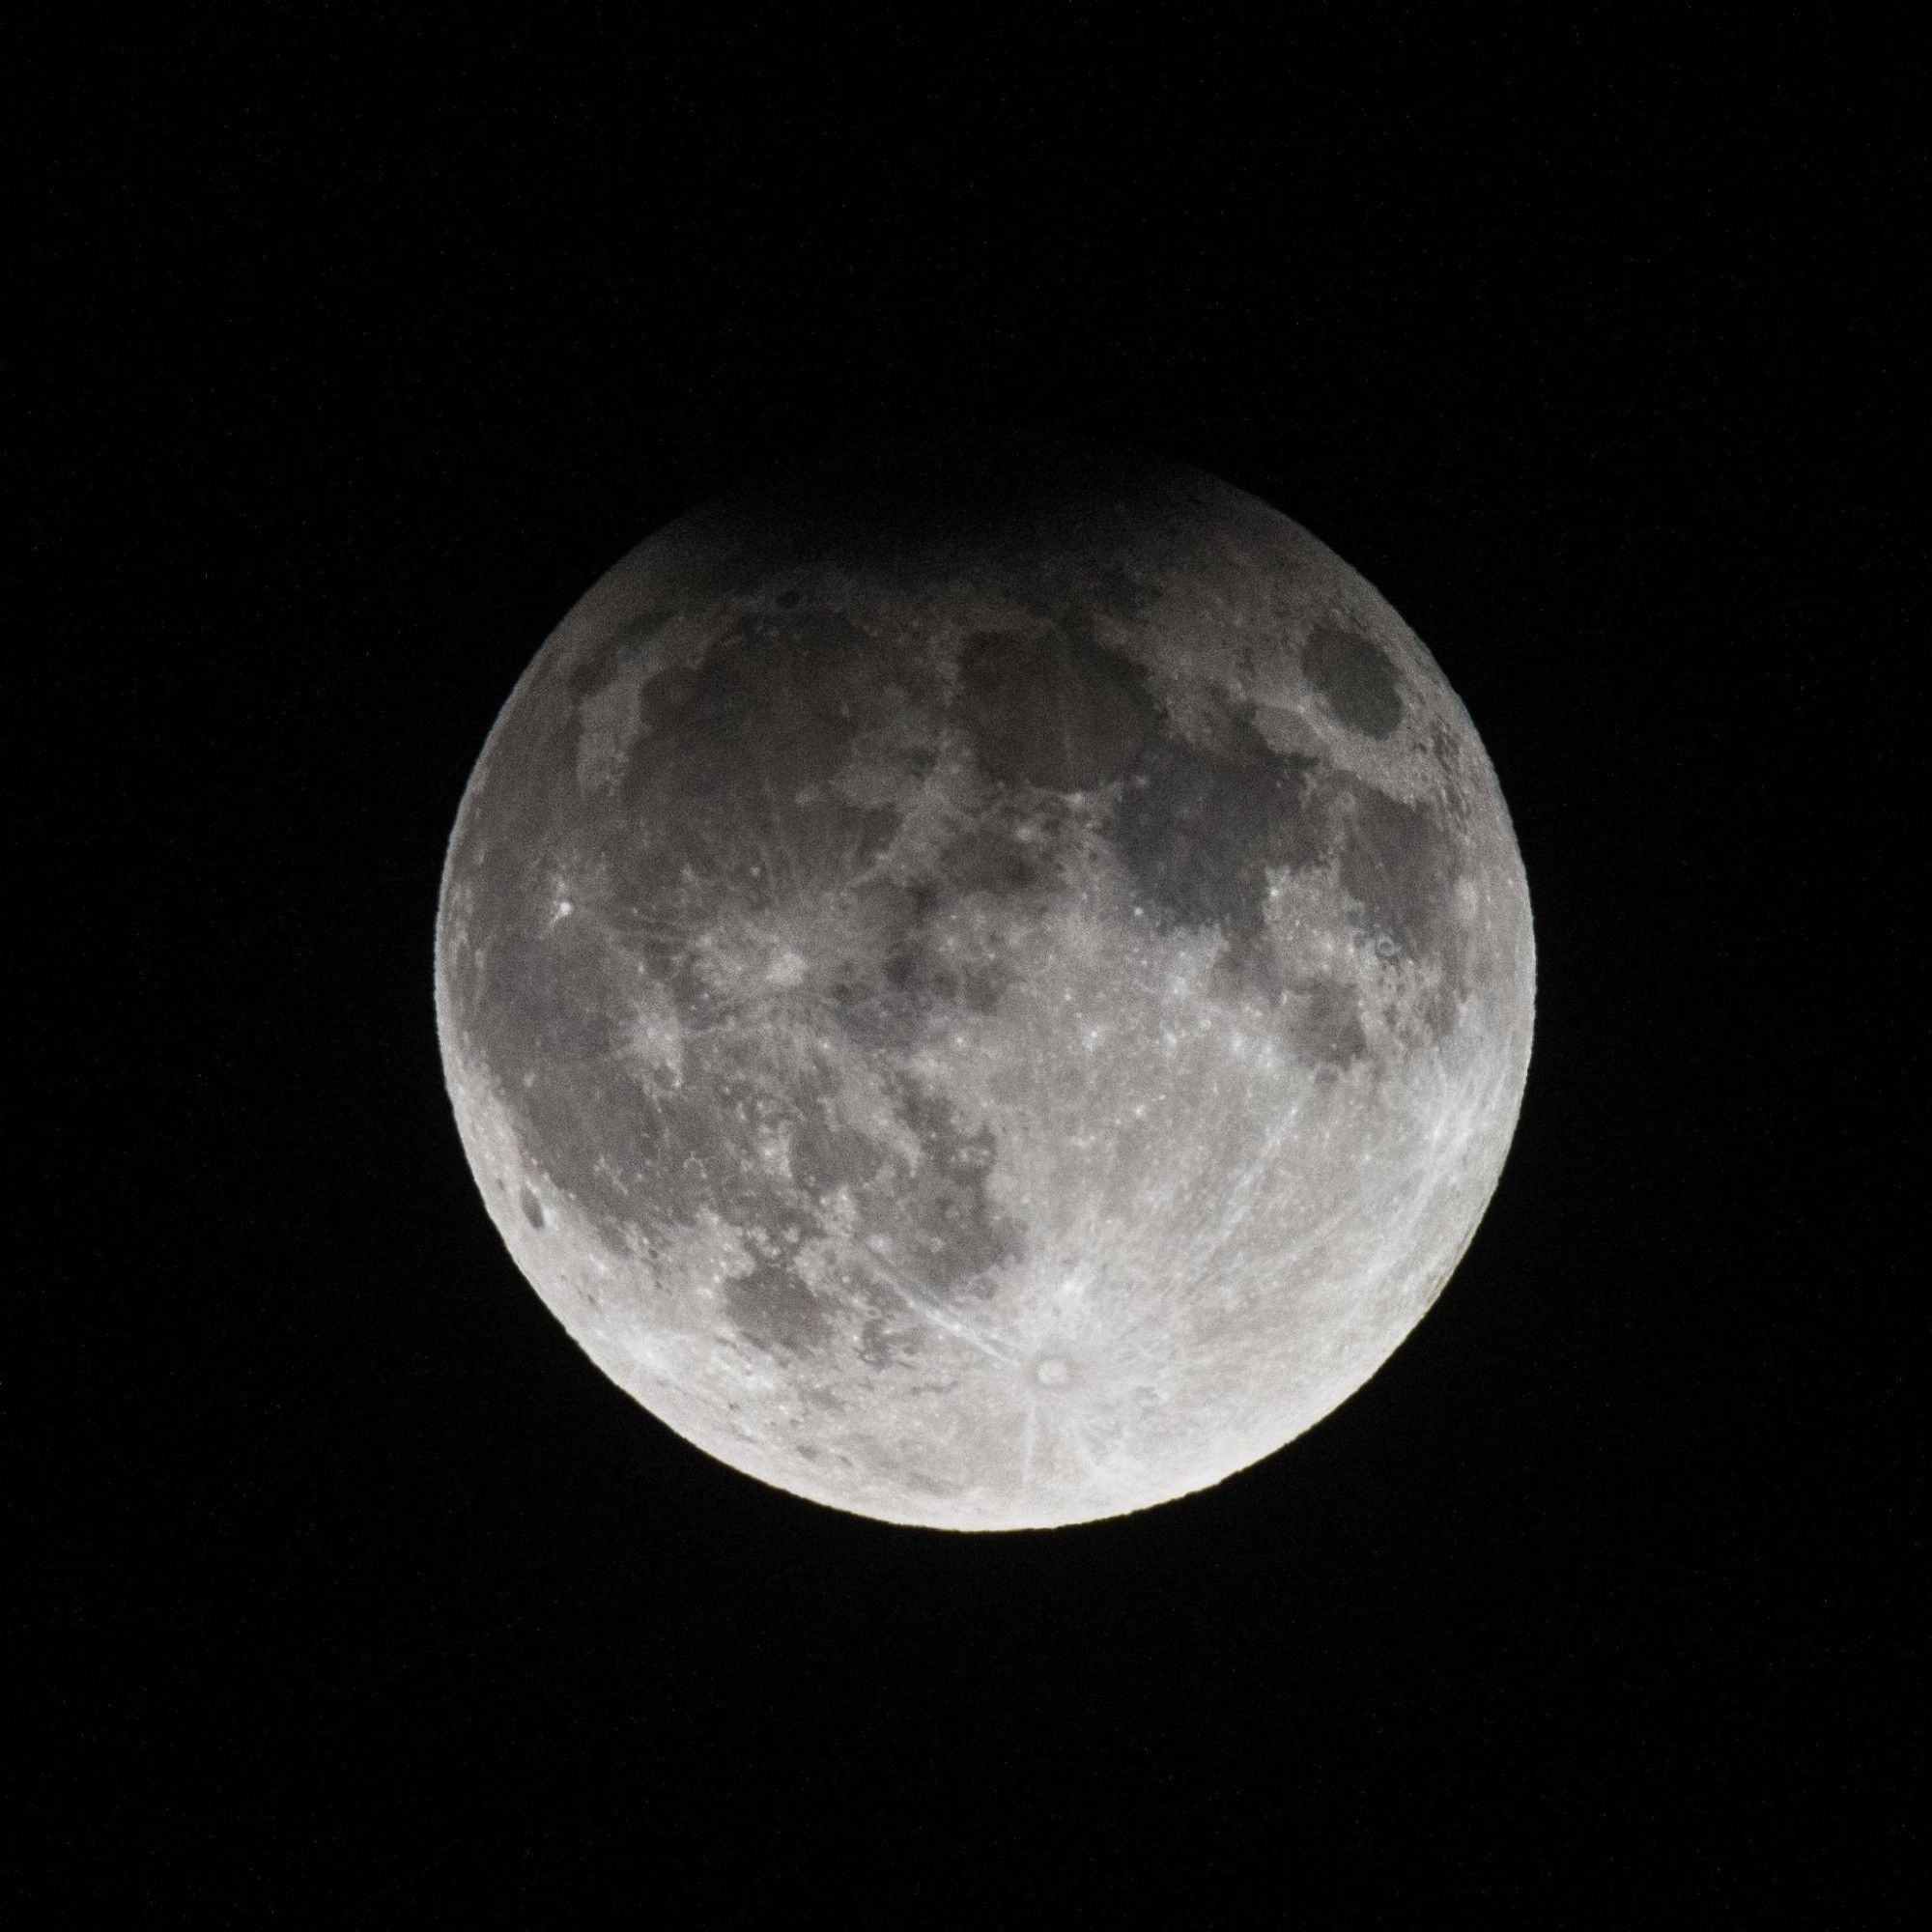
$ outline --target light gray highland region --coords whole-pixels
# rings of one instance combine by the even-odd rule
[[[1009,433],[948,433],[828,457],[705,505],[653,534],[593,587],[542,648],[504,706],[468,786],[445,863],[436,948],[439,1034],[460,1132],[489,1209],[521,1269],[592,1360],[668,1426],[736,1469],[820,1503],[901,1523],[977,1530],[1060,1525],[1134,1511],[1211,1485],[1293,1439],[1361,1386],[1425,1314],[1465,1248],[1499,1177],[1531,1051],[1534,960],[1526,885],[1502,796],[1470,720],[1422,645],[1366,582],[1282,514],[1207,474],[1135,454]]]

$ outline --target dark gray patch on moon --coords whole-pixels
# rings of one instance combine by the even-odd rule
[[[1364,909],[1372,935],[1391,942],[1400,956],[1418,963],[1439,962],[1450,979],[1460,981],[1462,958],[1453,920],[1453,896],[1460,870],[1456,846],[1429,806],[1400,802],[1372,786],[1349,779],[1339,787],[1335,846],[1339,878],[1345,892]]]
[[[612,681],[625,656],[650,640],[669,622],[676,612],[668,609],[659,609],[640,613],[619,625],[569,673],[567,681],[571,693],[579,701],[594,696]]]
[[[1354,989],[1336,981],[1313,980],[1296,986],[1292,1037],[1321,1066],[1345,1068],[1367,1057],[1369,1046],[1360,1012],[1360,996]]]
[[[1017,970],[1010,956],[1011,923],[1048,908],[1056,886],[1054,852],[1039,841],[1025,840],[996,813],[989,813],[940,842],[926,874],[913,879],[895,899],[897,920],[881,927],[881,986],[871,1020],[879,1039],[916,1040],[927,1030],[934,1014],[955,1009],[977,1016],[991,1015],[1013,981]],[[980,907],[1000,916],[984,919],[971,917]]]
[[[1276,753],[1248,718],[1230,712],[1222,721],[1214,748],[1196,745],[1168,731],[1150,745],[1123,787],[1111,826],[1114,844],[1149,915],[1164,925],[1219,929],[1227,936],[1229,967],[1237,972],[1257,962],[1265,930],[1269,867],[1304,867],[1320,862],[1329,835],[1316,797],[1317,760],[1304,755]]]
[[[617,868],[615,918],[624,943],[675,986],[681,1004],[702,1009],[713,997],[689,940],[716,923],[722,906],[755,913],[788,891],[835,888],[879,855],[899,826],[897,810],[851,804],[833,787],[856,733],[886,722],[890,703],[876,647],[844,619],[813,611],[775,623],[762,638],[752,631],[713,650],[699,667],[664,671],[643,689],[644,725],[632,749],[620,791],[625,843],[611,856]]]
[[[983,631],[970,638],[961,655],[959,711],[981,769],[996,780],[1022,782],[1064,793],[1096,790],[1128,768],[1154,727],[1155,710],[1130,662],[1095,644],[1077,622],[1064,621],[1037,636]]]
[[[751,1254],[719,1284],[724,1317],[752,1349],[790,1356],[824,1348],[834,1324],[797,1262],[803,1244],[829,1237],[828,1204],[846,1197],[896,1295],[947,1297],[1019,1255],[1022,1236],[989,1202],[992,1141],[896,1067],[939,1009],[990,1010],[1006,980],[1003,963],[947,931],[965,893],[1022,894],[1038,867],[1017,839],[983,825],[961,832],[929,880],[855,886],[901,823],[897,809],[852,805],[837,787],[857,738],[892,716],[895,666],[879,645],[838,612],[800,609],[781,617],[750,617],[699,662],[647,679],[617,802],[567,800],[537,832],[546,843],[589,858],[606,882],[596,903],[560,917],[550,873],[502,853],[481,867],[464,1003],[478,1054],[501,1073],[503,1101],[524,1150],[614,1250],[639,1237],[653,1253],[710,1222],[743,1231]],[[894,1121],[917,1155],[855,1127],[838,1110],[852,1056],[879,1056]],[[634,1039],[639,1004],[655,992],[667,1001],[681,1037],[676,1074],[640,1067]],[[781,944],[776,922],[837,897],[844,909],[809,959]],[[823,1043],[783,1068],[769,1064],[775,1025],[809,1027]]]
[[[877,1196],[866,1203],[919,1288],[938,1293],[963,1292],[1025,1251],[1024,1231],[993,1206],[986,1187],[996,1155],[993,1136],[988,1129],[966,1130],[948,1102],[909,1079],[895,1084],[899,1117],[914,1131],[922,1158],[910,1168],[900,1165],[890,1191],[873,1184]]]
[[[1318,624],[1313,630],[1303,654],[1303,668],[1311,684],[1340,722],[1378,741],[1393,735],[1404,715],[1396,673],[1387,657],[1369,639],[1331,624]]]
[[[727,1279],[724,1289],[724,1307],[737,1332],[751,1347],[770,1354],[806,1353],[821,1346],[834,1328],[833,1317],[799,1277],[790,1258],[776,1253],[758,1256],[749,1269]]]
[[[886,1151],[877,1140],[838,1120],[829,1094],[819,1094],[802,1104],[790,1142],[790,1166],[795,1179],[808,1194],[824,1200],[842,1188],[861,1194],[885,1164]]]
[[[697,667],[667,669],[645,684],[642,696],[643,727],[631,753],[621,802],[639,829],[675,843],[677,820],[696,809],[709,831],[740,840],[751,829],[810,848],[827,841],[835,849],[857,825],[840,800],[816,794],[841,770],[854,732],[882,724],[889,714],[881,649],[867,635],[836,611],[801,611],[769,619],[746,618],[734,638],[713,648]]]

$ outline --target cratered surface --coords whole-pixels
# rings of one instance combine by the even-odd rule
[[[472,1171],[513,1257],[566,1329],[609,1376],[691,1442],[763,1481],[832,1506],[901,1522],[965,1529],[1055,1525],[1131,1511],[1212,1484],[1294,1438],[1362,1384],[1426,1312],[1469,1241],[1506,1156],[1530,1054],[1534,954],[1524,877],[1500,791],[1469,719],[1420,642],[1364,580],[1282,514],[1203,472],[1127,453],[1006,433],[952,433],[825,458],[705,505],[657,532],[612,569],[565,618],[510,696],[468,784],[446,861],[437,938],[437,1009],[446,1077]]]

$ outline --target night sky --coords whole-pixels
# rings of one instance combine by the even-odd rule
[[[1895,62],[1844,24],[1775,9],[1693,45],[1615,9],[1529,12],[1507,33],[1383,7],[1273,41],[1190,7],[1133,29],[1126,11],[1051,5],[968,34],[906,10],[678,25],[639,9],[637,39],[276,8],[32,49],[17,303],[45,334],[28,368],[26,553],[48,594],[15,623],[25,766],[17,946],[36,961],[26,1023],[26,1345],[16,1352],[31,1846],[9,1885],[57,1924],[110,1905],[123,1924],[550,1922],[598,1902],[694,1925],[818,1904],[894,1924],[1084,1906],[1084,1922],[1288,1923],[1340,1889],[1370,1919],[1473,1913],[1484,1922],[1895,1922],[1907,1902],[1906,1702],[1924,1662],[1900,1585],[1923,1456],[1908,1428],[1901,1128],[1924,1039],[1893,804],[1918,611],[1903,599],[1907,87]],[[1419,633],[1474,716],[1513,812],[1538,922],[1539,1036],[1515,1149],[1476,1242],[1436,1308],[1375,1380],[1304,1439],[1209,1493],[1141,1516],[1048,1535],[957,1538],[844,1517],[756,1485],[688,1447],[603,1378],[521,1281],[481,1208],[443,1094],[430,995],[438,868],[470,764],[514,679],[575,597],[642,534],[759,464],[850,429],[946,415],[1090,434],[1192,462],[1279,505],[1363,573]]]

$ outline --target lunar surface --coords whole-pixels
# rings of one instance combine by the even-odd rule
[[[1003,433],[954,434],[823,459],[705,505],[652,535],[591,589],[539,652],[503,708],[468,785],[446,860],[436,945],[438,1020],[447,1082],[472,1171],[514,1261],[603,1372],[681,1435],[741,1471],[817,1502],[894,1521],[968,1530],[1052,1526],[1133,1511],[1210,1485],[1290,1442],[1363,1384],[1429,1309],[1470,1239],[1505,1160],[1530,1056],[1534,949],[1524,878],[1502,795],[1469,718],[1418,640],[1363,579],[1281,513],[1207,474],[1137,455]]]

